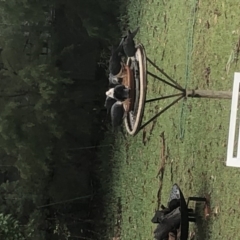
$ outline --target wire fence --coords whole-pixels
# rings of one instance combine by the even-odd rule
[[[186,90],[188,86],[190,81],[191,73],[192,55],[193,45],[194,28],[196,20],[196,16],[198,0],[192,0],[192,5],[191,12],[189,20],[188,33],[187,43],[186,50],[186,60],[185,79],[185,88]],[[187,109],[186,101],[183,101],[182,104],[180,115],[179,127],[180,135],[180,139],[183,139],[184,137],[185,132],[185,128],[187,113],[186,109]]]

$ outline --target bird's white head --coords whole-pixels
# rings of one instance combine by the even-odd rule
[[[106,93],[106,96],[113,98],[114,98],[114,88],[109,89]]]

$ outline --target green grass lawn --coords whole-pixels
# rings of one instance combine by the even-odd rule
[[[156,177],[161,164],[161,158],[162,144],[160,135],[164,130],[168,152],[162,184],[161,203],[166,204],[172,184],[177,182],[186,196],[210,194],[212,212],[218,207],[218,214],[212,214],[208,221],[204,220],[192,227],[196,233],[196,239],[228,239],[235,240],[239,239],[238,232],[240,219],[240,183],[240,169],[225,167],[230,110],[231,100],[188,99],[186,103],[180,102],[151,124],[146,127],[146,137],[143,136],[143,131],[134,137],[129,136],[126,143],[120,136],[116,141],[112,159],[105,159],[105,164],[111,163],[112,174],[107,177],[108,185],[102,185],[108,188],[105,198],[107,209],[106,215],[109,220],[109,234],[105,239],[111,239],[115,235],[120,234],[122,240],[146,239],[153,239],[153,231],[156,226],[151,223],[151,219],[157,206],[158,199],[157,195],[160,183],[159,178]],[[240,63],[229,60],[239,40],[240,32],[240,25],[239,10],[240,4],[239,0],[211,1],[201,0],[197,1],[135,0],[130,2],[126,13],[130,20],[130,28],[141,27],[136,39],[144,45],[148,57],[182,85],[192,89],[232,90],[233,72],[239,71]],[[174,90],[149,77],[147,98],[157,97],[162,94],[176,92]],[[144,117],[144,121],[150,118],[158,110],[170,101],[166,100],[161,102],[155,102],[146,106]],[[117,217],[117,201],[120,196],[122,209],[120,231],[113,228]],[[155,71],[150,65],[148,70]],[[226,66],[229,61],[230,63],[226,72]],[[192,11],[195,2],[197,7]]]

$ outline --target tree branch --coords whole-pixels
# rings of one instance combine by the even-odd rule
[[[9,97],[9,98],[14,97],[24,96],[28,94],[30,92],[22,92],[24,93],[20,93],[11,95],[0,95],[0,98]]]

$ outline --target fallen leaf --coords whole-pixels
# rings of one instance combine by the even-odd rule
[[[215,13],[214,20],[214,24],[217,24],[217,19],[218,17]]]
[[[217,205],[214,209],[214,216],[217,216],[218,215],[220,211],[220,207],[218,206]]]

